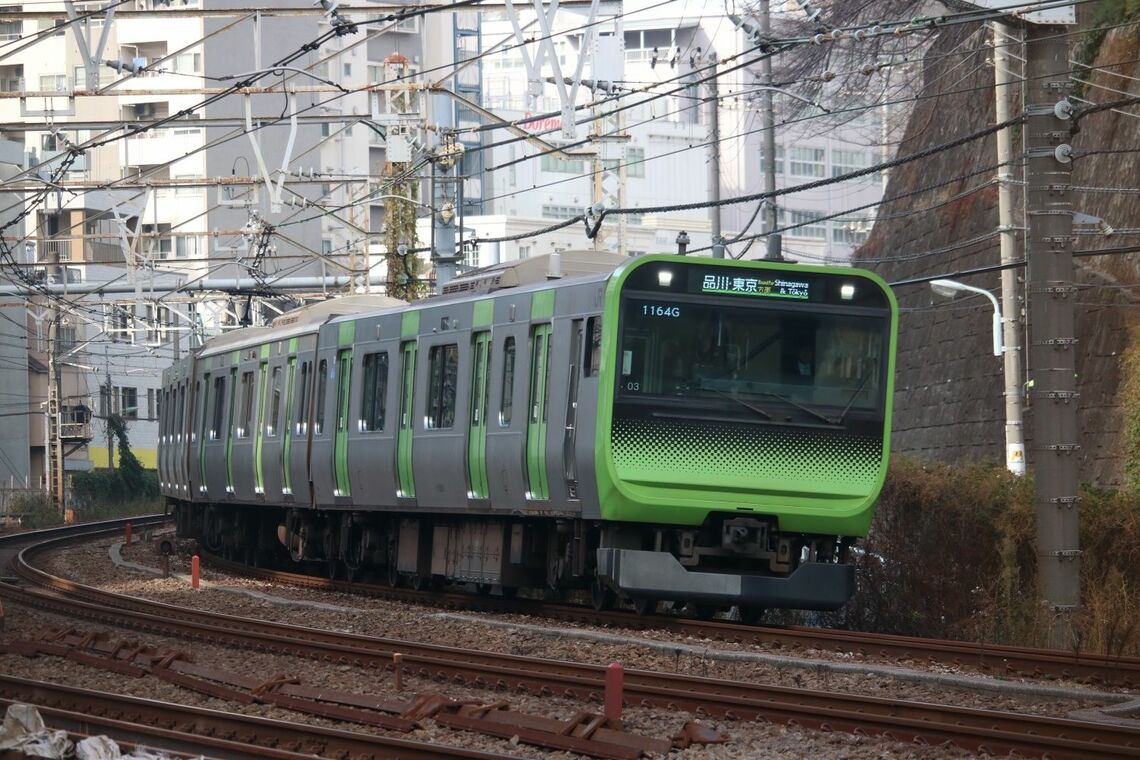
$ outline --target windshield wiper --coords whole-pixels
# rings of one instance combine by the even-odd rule
[[[836,420],[816,410],[798,403],[790,398],[774,392],[768,391],[754,391],[754,393],[771,397],[788,404],[828,424],[833,425],[838,424]]]
[[[842,424],[843,421],[853,405],[857,396],[861,393],[871,377],[870,373],[868,373],[860,385],[852,394],[848,400],[842,411],[835,420],[835,424]]]
[[[761,408],[748,403],[739,398],[716,389],[711,389],[715,393],[723,397],[731,400],[760,415],[768,420],[772,420],[773,416],[768,412]]]

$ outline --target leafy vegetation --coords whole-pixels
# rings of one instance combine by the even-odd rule
[[[895,457],[869,534],[857,559],[858,590],[847,608],[846,623],[854,629],[1025,645],[1046,645],[1050,621],[1038,600],[1034,492],[1031,477],[1015,478],[998,465],[977,464],[954,467]],[[1129,490],[1110,492],[1084,488],[1081,501],[1082,609],[1076,621],[1080,639],[1073,644],[1086,651],[1134,655],[1140,653],[1140,493]]]
[[[157,503],[160,493],[156,474],[144,468],[130,447],[126,422],[120,415],[114,414],[106,418],[111,433],[117,439],[119,450],[119,464],[117,468],[77,474],[73,477],[73,492],[82,505],[81,512],[84,520],[150,512],[161,509],[161,505]]]
[[[1074,52],[1074,60],[1077,66],[1086,69],[1092,66],[1111,27],[1130,20],[1140,17],[1140,0],[1102,0],[1096,5],[1088,31]],[[1078,88],[1083,92],[1084,86],[1078,83]]]

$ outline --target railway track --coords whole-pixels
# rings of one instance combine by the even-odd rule
[[[947,744],[978,752],[1078,758],[1140,757],[1140,729],[1054,718],[710,679],[647,671],[626,671],[626,702],[745,720],[764,720],[824,729],[871,733],[894,739],[939,745]],[[21,589],[8,584],[0,585],[0,593],[13,601],[71,617],[155,633],[378,669],[393,668],[393,654],[402,655],[403,672],[441,680],[454,680],[474,686],[600,700],[605,668],[579,663],[554,661],[333,632],[201,612],[118,595],[54,578],[32,567],[28,559],[51,545],[43,545],[20,553],[15,566],[20,577],[38,589]]]
[[[637,629],[659,629],[685,636],[743,643],[786,652],[834,652],[881,659],[897,664],[934,663],[971,669],[994,676],[1076,681],[1080,683],[1129,688],[1140,686],[1140,658],[1085,653],[794,626],[784,627],[747,625],[717,620],[699,620],[667,615],[645,615],[617,610],[595,611],[591,607],[549,603],[530,599],[477,596],[460,592],[443,593],[336,581],[316,576],[255,568],[209,555],[210,565],[229,573],[246,575],[274,582],[431,605],[520,614],[579,623]]]
[[[499,755],[461,748],[287,722],[42,682],[0,675],[0,705],[19,703],[36,705],[48,726],[79,736],[104,734],[116,737],[121,742],[157,747],[194,756],[223,757],[233,760],[249,758],[274,758],[278,760],[298,760],[315,757],[396,757],[411,760],[445,760],[450,757],[489,760]]]

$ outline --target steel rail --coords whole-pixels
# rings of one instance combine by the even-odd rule
[[[457,747],[341,730],[226,712],[0,675],[0,706],[18,702],[37,706],[47,726],[87,735],[102,733],[123,742],[158,746],[171,751],[226,758],[274,758],[278,760],[296,760],[315,757],[394,757],[424,760],[443,760],[447,758],[469,758],[475,760],[489,760],[500,755]]]
[[[973,668],[995,676],[1061,679],[1129,688],[1140,685],[1140,658],[1003,645],[795,626],[756,626],[716,620],[706,621],[663,615],[645,615],[615,610],[598,612],[588,607],[548,603],[535,600],[480,597],[458,592],[441,593],[328,580],[323,577],[256,568],[208,555],[209,564],[228,572],[313,588],[323,588],[381,598],[459,608],[469,608],[530,615],[589,624],[670,631],[681,635],[796,650],[817,650],[859,654],[898,662],[915,661]]]
[[[1140,757],[1140,731],[1132,727],[870,697],[633,670],[626,673],[626,701],[740,719],[760,719],[835,730],[870,732],[894,739],[953,745],[976,751],[1081,758]],[[60,582],[27,565],[28,549],[21,553],[20,574],[30,582],[49,586],[51,594],[0,586],[0,592],[20,603],[113,625],[327,661],[352,663],[371,668],[390,668],[393,653],[402,653],[404,671],[431,678],[456,680],[477,686],[519,690],[599,700],[604,671],[602,666],[563,662],[333,632],[201,612],[104,592],[69,581]]]

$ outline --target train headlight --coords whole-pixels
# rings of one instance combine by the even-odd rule
[[[841,285],[840,290],[840,297],[844,300],[853,300],[855,293],[855,288],[854,284],[846,283]]]
[[[673,278],[673,271],[666,269],[658,270],[657,276],[659,285],[662,287],[668,287],[671,285]]]

